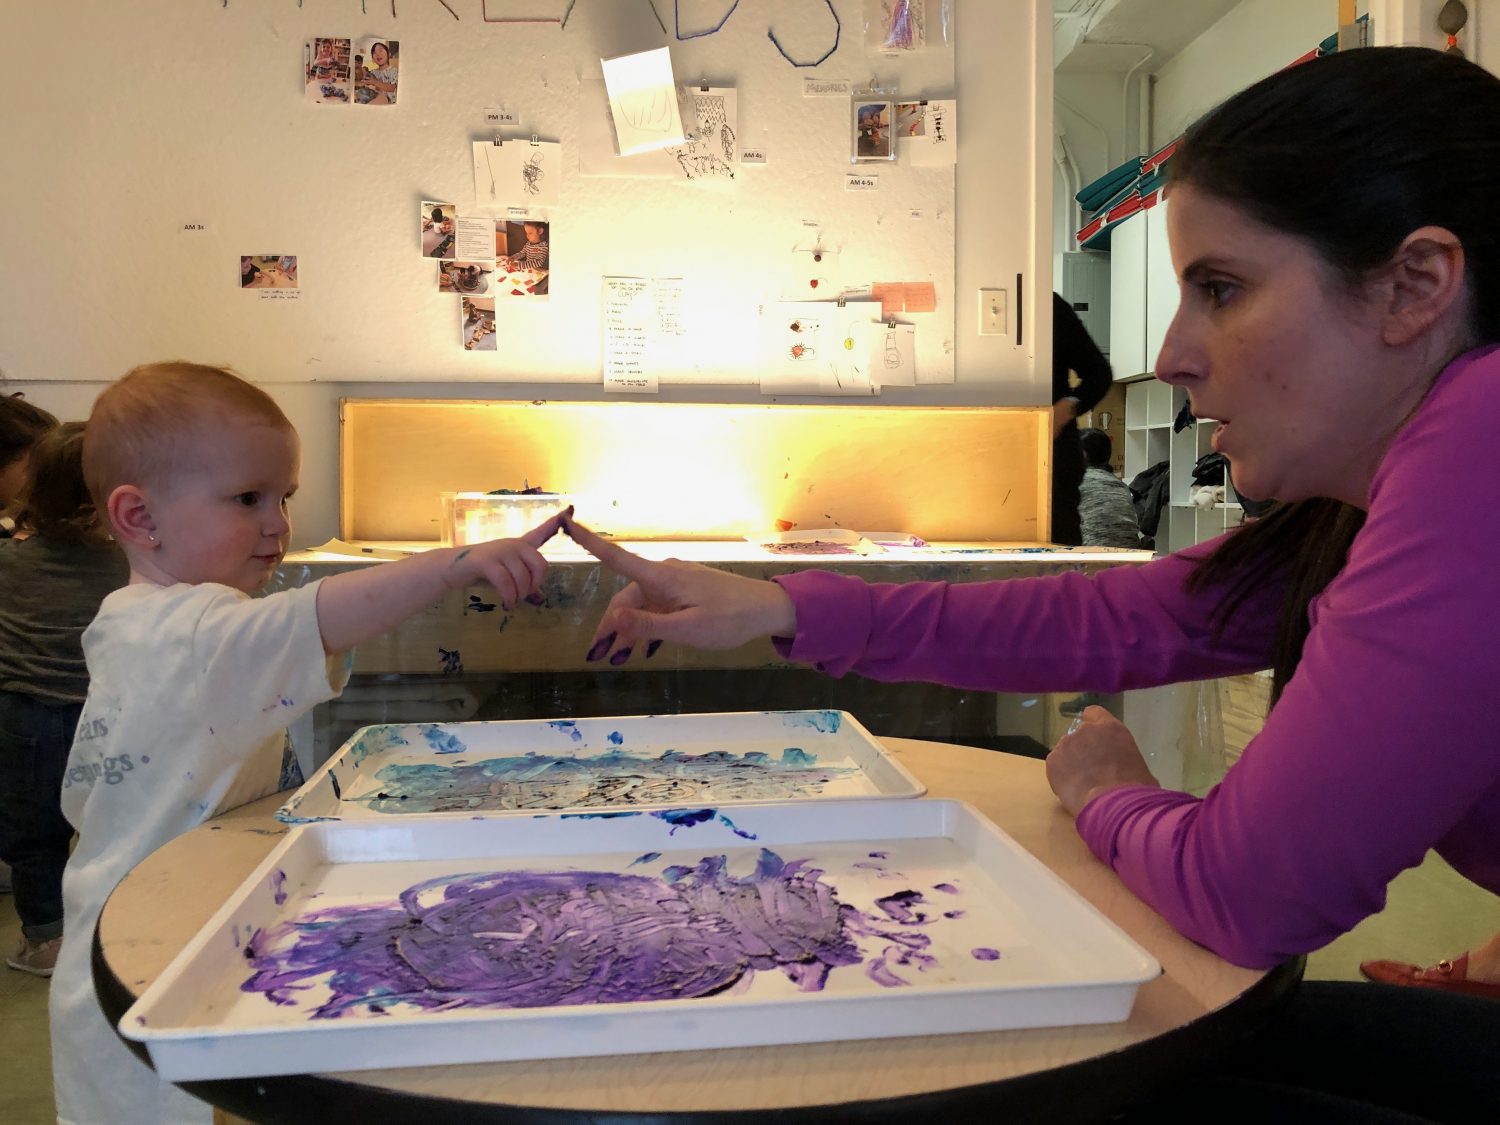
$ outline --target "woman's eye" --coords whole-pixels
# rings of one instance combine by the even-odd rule
[[[1203,283],[1202,288],[1208,296],[1211,304],[1217,307],[1223,306],[1233,295],[1235,286],[1228,282],[1217,280],[1212,280]]]
[[[258,492],[252,491],[237,495],[234,499],[240,505],[247,508],[254,507],[259,503],[260,495]]]

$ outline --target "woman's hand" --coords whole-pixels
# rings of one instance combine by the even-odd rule
[[[1092,798],[1105,790],[1126,785],[1160,786],[1151,774],[1134,738],[1124,724],[1102,707],[1090,706],[1083,711],[1077,724],[1055,746],[1046,760],[1048,782],[1067,811],[1076,816]]]
[[[621,665],[642,645],[648,658],[666,640],[710,650],[730,649],[764,636],[794,636],[796,629],[796,610],[788,595],[773,582],[729,574],[709,567],[673,559],[662,562],[646,560],[598,536],[570,518],[564,518],[565,532],[612,571],[630,580],[630,584],[612,598],[598,626],[587,659],[594,662],[608,656],[611,664]]]

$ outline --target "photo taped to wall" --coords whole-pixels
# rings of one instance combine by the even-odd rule
[[[350,100],[351,40],[347,38],[325,38],[308,39],[304,44],[305,95],[307,100],[316,104],[348,104]]]

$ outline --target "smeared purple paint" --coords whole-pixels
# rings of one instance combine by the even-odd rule
[[[986,947],[979,947],[972,950],[972,955],[975,959],[983,961],[994,961],[999,960],[1001,955],[999,951],[995,949]]]
[[[965,916],[966,911],[962,910],[954,910],[944,912],[943,917],[947,919],[952,919],[956,920]]]
[[[877,899],[875,904],[892,919],[902,922],[923,922],[928,918],[927,914],[914,908],[919,905],[925,904],[925,900],[919,891],[907,890]]]
[[[273,898],[276,905],[283,905],[287,900],[288,896],[285,890],[286,875],[282,869],[275,869],[271,877],[271,884],[273,891]]]
[[[334,796],[336,800],[342,800],[342,795],[341,787],[336,770],[329,770],[329,777]]]
[[[885,860],[889,858],[889,853],[885,851],[872,851],[868,853],[869,858]]]
[[[934,889],[945,894],[956,895],[960,893],[959,889],[955,886],[949,883],[940,883],[934,885]]]
[[[633,861],[630,866],[634,866],[646,864],[654,861],[660,858],[661,852],[651,851],[643,854]]]
[[[296,1007],[300,993],[325,987],[332,995],[309,1013],[315,1020],[384,1012],[401,1005],[424,1011],[637,1002],[710,996],[749,983],[756,971],[780,970],[803,991],[821,991],[833,969],[865,963],[870,977],[889,987],[905,985],[892,966],[928,967],[928,936],[867,915],[838,900],[836,890],[808,860],[787,861],[763,848],[752,875],[730,876],[725,855],[703,857],[694,867],[674,866],[659,878],[610,872],[522,871],[444,876],[408,887],[397,901],[312,911],[254,935],[244,951],[254,971],[241,990],[261,993],[274,1003]],[[867,955],[859,946],[858,938],[874,938],[879,947]]]
[[[557,720],[551,721],[547,724],[560,732],[567,733],[573,742],[580,742],[584,739],[582,733],[578,728],[576,722],[571,720]]]

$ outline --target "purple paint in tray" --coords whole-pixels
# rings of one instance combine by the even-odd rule
[[[147,1043],[154,1065],[169,1080],[724,1047],[1123,1020],[1139,983],[1156,974],[1154,962],[988,822],[956,801],[745,804],[733,816],[569,815],[313,823],[291,832],[125,1017],[126,1033]],[[869,870],[870,852],[883,852],[885,871]]]

